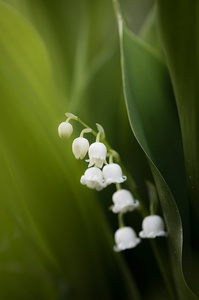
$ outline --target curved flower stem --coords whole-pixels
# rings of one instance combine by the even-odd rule
[[[77,121],[86,128],[91,128],[91,132],[96,138],[97,136],[97,132],[95,131],[89,126],[78,117],[76,118],[78,119],[74,119]]]
[[[140,203],[140,207],[139,205],[138,209],[143,217],[144,217],[149,214],[149,213],[144,204],[141,197],[138,192],[136,184],[131,175],[126,168],[119,158],[119,154],[114,150],[113,149],[105,138],[100,140],[104,143],[110,156],[110,161],[114,162],[113,161],[113,157],[115,157],[120,164],[122,168],[128,179],[127,182],[127,184],[135,197]],[[78,117],[72,118],[77,121],[86,128],[90,128],[90,133],[94,135],[97,139],[99,133],[94,130],[84,122]],[[116,187],[117,189],[117,186]]]
[[[81,131],[80,136],[81,137],[83,137],[85,133],[91,133],[92,129],[90,128],[85,128]]]
[[[91,128],[91,132],[97,139],[98,132],[97,132],[94,130],[84,122],[78,117],[76,118],[78,119],[74,119],[77,121],[86,128]],[[112,149],[110,145],[109,144],[106,139],[101,139],[101,142],[102,140],[105,146],[106,146],[108,151],[110,151]]]

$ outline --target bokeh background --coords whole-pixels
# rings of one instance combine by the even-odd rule
[[[95,129],[95,123],[99,123],[104,127],[107,139],[114,149],[119,152],[123,163],[127,166],[137,185],[140,194],[147,205],[148,199],[145,180],[152,180],[147,160],[131,131],[123,98],[118,31],[112,1],[72,0],[5,0],[0,2],[0,175],[0,299],[5,300],[33,300],[37,299],[58,300],[68,299],[77,300],[88,300],[169,299],[149,243],[145,241],[133,251],[129,250],[121,254],[113,253],[114,232],[117,228],[117,218],[109,210],[114,186],[97,193],[80,185],[79,180],[86,167],[85,161],[76,161],[71,152],[71,145],[73,138],[77,137],[82,127],[72,121],[74,132],[72,137],[67,143],[59,139],[57,132],[58,125],[66,119],[64,113],[69,111],[77,115],[88,124]],[[154,1],[126,0],[122,2],[122,9],[130,28],[137,34],[144,29],[142,26],[152,7]],[[133,226],[139,231],[141,224],[140,215],[126,215],[126,223]],[[158,241],[160,248],[165,249],[165,241]]]

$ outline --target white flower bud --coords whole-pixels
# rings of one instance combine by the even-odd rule
[[[73,129],[72,125],[68,122],[63,122],[59,125],[58,129],[58,133],[61,139],[66,140],[70,137],[73,131]]]
[[[105,186],[103,182],[103,177],[102,172],[99,168],[95,167],[91,167],[86,170],[84,174],[81,178],[80,180],[81,184],[85,185],[89,188],[94,189],[98,191],[102,190]]]
[[[101,168],[106,161],[107,149],[105,145],[103,143],[99,142],[93,142],[95,143],[91,144],[88,151],[89,159],[85,161],[89,162],[88,168],[89,167],[95,165],[96,167]]]
[[[124,189],[120,189],[113,194],[112,199],[114,204],[111,208],[114,213],[118,213],[120,212],[124,213],[128,211],[132,211],[139,206],[139,201],[134,199],[134,198],[130,191]]]
[[[110,164],[109,164],[105,166],[104,165],[103,172],[103,176],[105,180],[107,186],[108,185],[112,183],[123,183],[127,178],[127,177],[122,175],[122,171],[120,166],[118,164],[114,163]]]
[[[140,240],[137,236],[134,230],[130,227],[121,227],[123,228],[119,228],[115,233],[115,241],[116,245],[114,247],[114,251],[118,252],[123,250],[133,248],[137,246],[140,242]]]
[[[72,144],[72,151],[76,159],[83,159],[87,153],[87,152],[89,148],[89,143],[87,139],[83,137],[79,137],[75,139]]]
[[[153,238],[161,236],[167,236],[167,234],[164,230],[164,224],[163,220],[160,216],[156,215],[151,215],[146,217],[145,217],[142,223],[142,229],[143,229],[139,234],[140,237],[143,238]]]

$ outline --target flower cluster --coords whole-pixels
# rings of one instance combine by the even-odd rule
[[[75,138],[72,144],[72,151],[76,159],[83,159],[88,153],[88,159],[85,161],[88,162],[88,167],[85,171],[84,175],[82,175],[80,180],[81,184],[85,185],[90,188],[99,191],[111,184],[116,183],[120,184],[126,180],[126,176],[122,175],[122,170],[119,164],[112,162],[113,156],[117,155],[115,151],[108,151],[105,143],[101,142],[100,139],[104,139],[105,135],[102,126],[96,123],[98,129],[98,133],[96,135],[96,141],[90,145],[88,139],[82,136],[86,133],[92,132],[92,129],[88,128],[83,129],[79,137]],[[58,128],[58,133],[60,137],[64,140],[68,139],[71,135],[73,131],[73,127],[69,122],[69,120],[74,118],[77,119],[74,115],[67,113],[68,119],[60,124]],[[110,156],[109,163],[107,163],[107,157]]]
[[[80,122],[85,127],[81,132],[79,136],[72,141],[72,151],[76,159],[84,159],[88,154],[88,159],[85,160],[89,165],[80,179],[80,183],[91,189],[99,191],[111,184],[115,184],[116,190],[112,196],[112,200],[113,204],[110,208],[113,213],[118,214],[119,228],[115,233],[115,243],[114,250],[117,252],[127,249],[136,247],[140,242],[142,238],[154,238],[160,236],[166,236],[167,234],[164,229],[164,223],[162,218],[156,214],[146,216],[142,223],[142,230],[139,234],[139,238],[133,228],[124,225],[123,219],[123,215],[128,212],[131,212],[140,207],[140,202],[136,199],[130,191],[121,187],[121,184],[127,180],[127,176],[123,175],[122,169],[118,162],[119,160],[119,154],[111,148],[105,139],[105,135],[103,127],[99,124],[96,124],[98,131],[96,132],[90,128],[77,117],[70,113],[66,113],[67,119],[66,121],[61,123],[58,128],[58,134],[63,140],[67,140],[71,135],[73,131],[73,128],[69,121],[72,119]],[[84,137],[84,133],[91,133],[96,137],[96,141],[90,144],[88,139]]]

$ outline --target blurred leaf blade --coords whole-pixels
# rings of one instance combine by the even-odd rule
[[[125,99],[131,127],[138,141],[149,159],[154,177],[157,186],[166,223],[170,238],[169,239],[170,252],[172,257],[171,261],[173,266],[173,271],[177,295],[173,295],[174,300],[176,296],[180,299],[198,299],[188,287],[184,278],[182,266],[182,245],[183,239],[187,240],[189,232],[188,205],[188,201],[186,192],[185,175],[181,135],[177,112],[175,102],[169,77],[166,67],[154,50],[139,39],[131,32],[124,23],[120,10],[118,2],[114,1],[117,15],[121,48],[121,55],[123,83]],[[182,235],[182,224],[185,228],[184,237]]]
[[[156,11],[156,7],[153,6],[149,12],[142,25],[138,33],[138,36],[154,49],[160,54],[158,55],[162,55],[162,50],[160,40],[158,33],[157,24]]]

